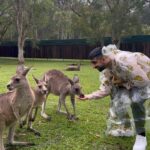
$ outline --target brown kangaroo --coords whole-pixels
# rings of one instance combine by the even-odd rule
[[[0,94],[0,150],[5,150],[2,137],[4,129],[7,127],[9,127],[8,140],[8,144],[15,145],[27,145],[32,144],[34,143],[22,142],[18,142],[14,141],[14,138],[15,126],[18,120],[21,124],[21,117],[25,115],[31,108],[33,104],[35,98],[34,97],[33,91],[31,89],[27,79],[26,78],[27,73],[29,72],[30,68],[27,68],[23,70],[18,70],[17,68],[17,72],[16,75],[11,78],[11,80],[7,86],[8,89],[10,90],[14,89],[15,90],[2,94]]]
[[[56,110],[60,113],[67,114],[68,119],[70,119],[72,120],[76,118],[75,103],[75,95],[79,95],[79,96],[83,95],[81,91],[81,87],[80,85],[78,76],[74,76],[73,80],[70,79],[61,72],[62,71],[56,70],[51,70],[47,72],[44,75],[42,80],[46,82],[47,84],[48,91],[47,96],[51,93],[55,95],[59,96],[58,110]],[[71,115],[68,110],[65,102],[66,96],[70,96],[71,101],[73,108],[74,113],[75,114]],[[49,117],[45,112],[46,101],[45,100],[42,106],[41,116],[42,116],[47,119],[49,119]],[[66,111],[66,113],[65,113],[61,111],[61,107],[62,103]]]
[[[80,71],[80,68],[81,64],[75,65],[77,64],[72,64],[66,67],[68,68],[64,69],[67,71]]]
[[[36,118],[38,109],[46,99],[46,95],[48,92],[47,87],[47,83],[46,85],[45,81],[39,80],[33,76],[34,79],[36,83],[36,87],[32,89],[35,97],[35,100],[32,108],[29,115],[27,113],[25,120],[23,121],[23,125],[25,125],[27,121],[27,130],[31,131],[32,132],[36,135],[40,136],[41,134],[36,130],[32,127],[32,122],[34,122]]]

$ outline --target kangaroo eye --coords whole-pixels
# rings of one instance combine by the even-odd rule
[[[75,88],[75,91],[78,92],[80,90],[77,88]]]
[[[41,85],[38,86],[41,90],[42,86]]]
[[[18,83],[20,80],[21,79],[17,78],[14,80]]]

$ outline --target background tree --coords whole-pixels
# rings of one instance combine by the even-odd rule
[[[143,9],[142,13],[139,14],[141,25],[142,23],[142,29],[144,34],[150,34],[150,2],[147,1],[143,7],[142,11]]]
[[[150,15],[149,12],[150,2],[147,0],[89,0],[25,0],[1,0],[0,23],[0,38],[4,40],[18,40],[19,44],[18,47],[22,51],[25,39],[38,39],[36,40],[45,39],[79,39],[84,38],[88,39],[92,42],[98,42],[103,44],[103,37],[112,37],[113,43],[120,43],[120,39],[124,36],[130,35],[145,34],[150,33],[150,28],[149,19]],[[20,62],[25,61],[21,57],[24,53],[20,53]]]
[[[28,28],[29,28],[30,24],[30,20],[32,17],[31,7],[29,6],[32,6],[32,1],[20,0],[12,0],[12,4],[14,9],[14,18],[16,21],[16,25],[18,36],[18,60],[20,64],[24,64],[24,50],[23,50],[26,37]]]
[[[144,7],[145,1],[143,0],[125,0],[127,1],[121,0],[112,0],[114,1],[109,0],[105,0],[106,4],[106,10],[108,10],[108,16],[107,21],[109,25],[110,23],[110,36],[112,37],[112,41],[114,44],[118,44],[119,47],[121,37],[127,35],[141,34],[142,32],[142,27],[139,18],[139,13],[143,12],[142,11],[143,5]]]
[[[0,3],[0,11],[1,9],[0,14],[0,39],[1,41],[4,37],[6,33],[11,25],[13,21],[13,19],[11,13],[10,13],[12,9],[12,7],[9,1],[1,0]]]

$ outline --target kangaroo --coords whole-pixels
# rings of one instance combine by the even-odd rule
[[[34,122],[36,118],[37,113],[39,106],[43,105],[42,104],[46,99],[46,95],[48,91],[47,90],[47,86],[45,82],[46,81],[39,80],[33,76],[34,81],[35,79],[36,84],[37,84],[35,88],[33,88],[34,96],[35,96],[35,100],[32,108],[29,115],[26,115],[26,117],[24,121],[23,120],[23,125],[25,125],[28,119],[27,130],[28,130],[32,132],[36,135],[40,136],[41,134],[36,130],[32,127],[32,122]]]
[[[72,64],[70,65],[64,70],[69,71],[80,71],[80,68],[81,64],[75,65],[77,64]]]
[[[68,119],[72,120],[74,119],[78,119],[76,118],[75,105],[75,95],[79,95],[79,96],[83,95],[81,91],[81,87],[80,85],[78,76],[74,76],[73,80],[70,79],[61,72],[62,71],[56,70],[51,70],[47,72],[44,75],[42,80],[46,82],[47,84],[48,91],[47,96],[51,93],[55,95],[59,96],[58,109],[56,110],[60,113],[66,114],[68,118]],[[74,114],[72,116],[69,112],[65,103],[66,96],[70,96],[72,105],[73,107]],[[41,116],[45,118],[45,119],[49,119],[50,118],[45,112],[46,101],[43,102],[42,107]],[[66,111],[66,113],[65,113],[61,111],[61,107],[62,103]]]
[[[7,86],[8,89],[13,91],[10,91],[6,93],[0,94],[0,150],[5,150],[2,137],[4,129],[7,127],[9,127],[8,140],[8,144],[13,145],[30,145],[34,143],[22,142],[18,142],[14,141],[14,138],[15,126],[17,122],[17,121],[21,122],[21,117],[25,115],[29,111],[33,104],[34,99],[34,95],[30,87],[27,79],[26,78],[27,73],[29,72],[30,68],[27,68],[22,71],[18,70],[17,71],[16,75],[11,78],[11,80]]]

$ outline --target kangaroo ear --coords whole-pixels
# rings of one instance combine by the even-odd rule
[[[73,80],[74,83],[78,83],[79,82],[79,78],[78,75],[74,75]]]
[[[22,73],[23,76],[26,76],[29,71],[30,71],[31,67],[27,68],[26,67]]]
[[[32,76],[33,78],[38,85],[39,81],[33,74]]]
[[[72,86],[74,83],[69,77],[68,80]]]

